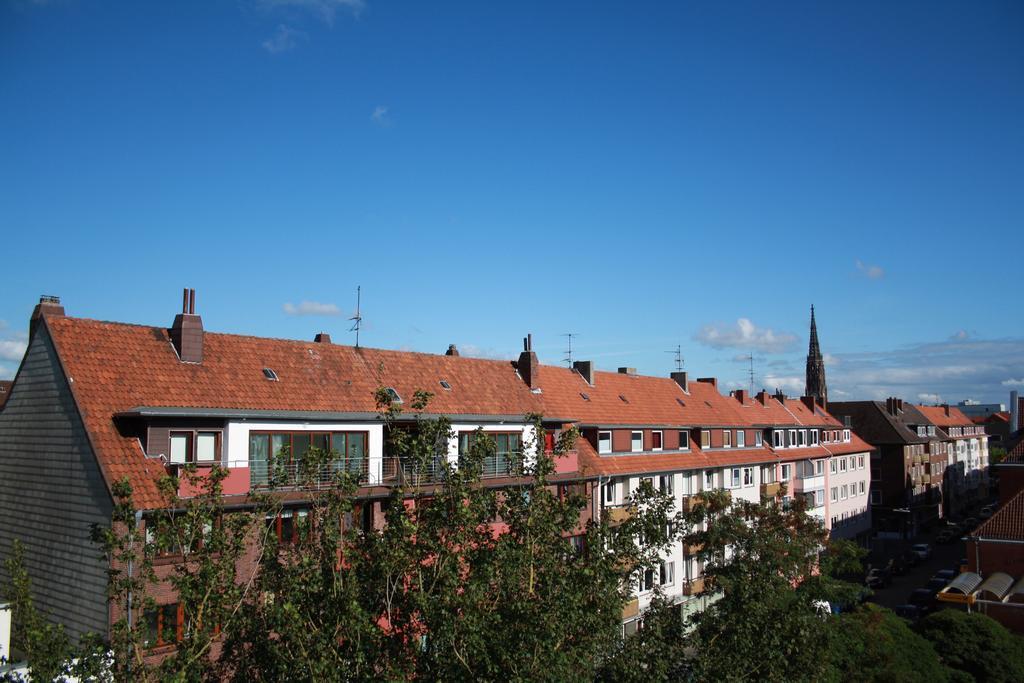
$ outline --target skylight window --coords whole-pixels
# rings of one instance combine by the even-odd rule
[[[264,367],[262,371],[264,376],[267,380],[274,381],[278,381],[279,379],[275,371],[270,368]]]
[[[681,399],[677,398],[676,399],[677,403],[682,407],[685,408],[686,406],[686,405]]]
[[[441,387],[446,390],[450,390],[451,386],[449,382],[445,380],[440,380],[440,383],[439,381]]]
[[[589,395],[583,392],[580,392],[580,395],[584,401],[590,401],[590,399]]]
[[[629,404],[629,400],[622,394],[619,394],[619,398],[625,403]]]
[[[387,387],[385,391],[386,391],[392,403],[404,403],[401,397],[396,390],[392,387]]]

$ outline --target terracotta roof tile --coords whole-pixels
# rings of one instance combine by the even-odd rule
[[[940,427],[957,426],[970,426],[974,424],[971,419],[966,416],[957,408],[953,406],[929,406],[915,405],[916,409],[928,420],[935,425]],[[948,408],[948,416],[946,413]]]
[[[1021,490],[976,529],[971,535],[985,539],[990,539],[1024,541],[1024,490]]]

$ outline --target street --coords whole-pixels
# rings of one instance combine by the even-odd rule
[[[932,555],[928,560],[924,560],[914,567],[909,567],[903,576],[892,575],[891,582],[887,587],[876,589],[869,601],[891,609],[898,605],[907,603],[910,595],[915,589],[925,587],[930,579],[940,570],[950,569],[960,574],[960,563],[965,551],[964,542],[959,538],[951,543],[939,545],[933,541],[941,526],[932,531],[921,534],[914,539],[905,541],[895,540],[889,541],[881,551],[872,551],[867,560],[875,567],[884,567],[888,560],[899,556],[914,543],[929,543],[932,548]]]

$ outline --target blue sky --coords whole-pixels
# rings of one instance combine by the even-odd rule
[[[307,339],[322,329],[345,342],[357,284],[363,286],[364,345],[441,352],[452,342],[468,353],[513,358],[528,331],[543,362],[561,361],[567,332],[576,332],[576,356],[609,370],[625,364],[654,375],[670,372],[677,343],[691,372],[746,387],[749,353],[755,355],[755,387],[801,392],[809,306],[815,303],[833,398],[878,398],[892,393],[914,401],[1005,400],[1010,388],[1024,388],[1024,338],[1018,298],[1024,209],[1024,9],[1020,2],[697,3],[613,2],[390,2],[383,0],[225,0],[185,1],[11,0],[0,5],[0,207],[4,270],[0,310],[0,377],[14,376],[23,349],[28,317],[39,294],[60,294],[71,315],[169,326],[185,286],[194,287],[207,330]]]

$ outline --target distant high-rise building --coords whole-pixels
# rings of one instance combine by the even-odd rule
[[[811,309],[810,336],[809,349],[806,364],[806,380],[805,395],[813,397],[823,404],[827,404],[827,390],[824,361],[820,350],[813,305]]]

